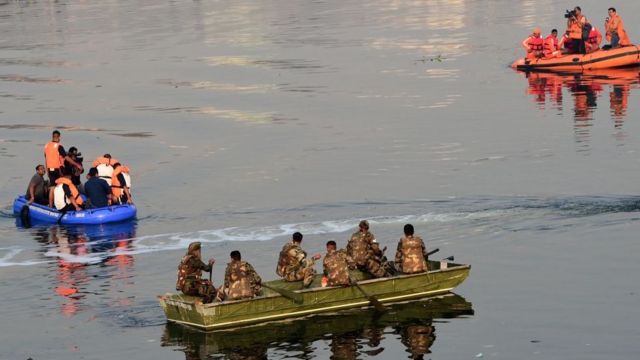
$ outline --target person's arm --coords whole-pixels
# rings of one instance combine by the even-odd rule
[[[531,51],[531,50],[528,44],[530,38],[528,37],[522,41],[522,46],[527,53]]]
[[[123,174],[121,173],[120,172],[117,176],[118,179],[122,187],[123,191],[127,196],[127,204],[132,204],[133,202],[131,196],[131,194],[127,186],[127,184]]]
[[[395,262],[396,268],[401,270],[402,262],[403,258],[402,251],[402,240],[400,240],[398,244],[396,253],[395,258]]]
[[[28,205],[30,205],[34,202],[35,196],[35,186],[36,186],[35,182],[31,181],[29,185],[29,195],[30,197],[28,201]]]
[[[103,188],[103,189],[107,195],[107,203],[109,206],[113,204],[113,197],[111,188],[106,181],[107,180],[99,179],[100,183]]]
[[[253,283],[256,284],[261,284],[262,280],[258,273],[255,270],[251,264],[247,263],[248,271],[251,275]]]
[[[70,189],[68,185],[64,184],[63,187],[64,192],[66,197],[70,200],[70,202],[74,207],[76,211],[78,211],[82,210],[80,206],[78,204]]]
[[[230,286],[230,281],[231,275],[230,270],[230,266],[228,265],[225,270],[225,272],[223,284],[224,288],[229,288]]]

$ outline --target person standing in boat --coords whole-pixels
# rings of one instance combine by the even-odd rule
[[[609,17],[606,18],[605,22],[606,40],[610,43],[609,48],[616,48],[622,46],[630,45],[630,41],[621,18],[617,13],[615,8],[612,7],[608,9],[608,13]]]
[[[337,250],[336,241],[328,241],[326,245],[327,252],[323,260],[323,268],[324,274],[327,278],[327,286],[348,286],[350,283],[349,268],[356,268],[344,249]]]
[[[576,53],[582,54],[586,54],[585,42],[583,38],[583,26],[587,22],[579,7],[576,7],[572,12],[568,14],[567,27],[567,31],[571,40],[572,44],[570,48]]]
[[[241,259],[241,254],[237,249],[230,253],[231,262],[227,264],[225,272],[223,290],[218,292],[218,300],[222,301],[223,299],[234,300],[252,298],[261,295],[261,278],[257,273],[251,264]]]
[[[395,259],[395,264],[398,271],[404,274],[410,274],[428,271],[427,253],[424,241],[418,236],[414,236],[414,227],[410,224],[406,224],[404,227],[404,237],[401,238],[398,244]]]
[[[87,195],[87,201],[86,208],[99,208],[111,205],[112,199],[111,188],[105,180],[98,177],[98,172],[96,168],[92,166],[87,175],[87,180],[84,186],[86,197]]]
[[[56,180],[62,176],[62,171],[65,161],[81,171],[83,170],[81,165],[74,161],[67,153],[64,148],[60,143],[61,135],[57,129],[52,132],[52,140],[44,146],[45,165],[48,171],[49,183],[49,190],[51,193],[56,185]]]
[[[64,163],[64,167],[69,171],[70,171],[72,175],[71,179],[73,183],[78,189],[82,194],[84,191],[80,177],[84,170],[83,163],[83,159],[82,155],[75,146],[71,146],[68,151],[68,156],[78,164],[80,165],[80,168],[75,167],[74,165],[65,159]]]
[[[313,281],[316,271],[313,266],[316,260],[320,259],[321,255],[317,253],[308,260],[306,252],[301,247],[303,236],[300,232],[295,232],[292,236],[292,241],[285,244],[280,253],[276,273],[286,281],[298,281],[303,280],[304,287],[309,287]]]
[[[80,195],[79,191],[73,183],[71,179],[72,175],[67,168],[62,168],[62,176],[57,179],[53,191],[50,191],[49,200],[49,207],[54,207],[59,211],[63,212],[72,211],[81,211],[84,203],[83,199]]]
[[[363,219],[359,224],[359,230],[352,235],[347,245],[347,254],[353,261],[358,269],[368,273],[377,278],[383,277],[387,275],[385,268],[384,250],[380,249],[375,237],[369,230],[369,222]]]
[[[541,36],[541,29],[537,27],[533,30],[532,34],[522,41],[522,46],[526,52],[526,58],[533,59],[540,58],[544,56],[544,40]]]
[[[43,205],[48,205],[48,189],[46,181],[44,179],[45,169],[44,165],[36,165],[36,172],[33,176],[30,181],[26,192],[25,197],[30,206],[33,202]]]
[[[177,275],[176,290],[182,291],[186,295],[203,297],[203,303],[210,303],[215,299],[216,293],[216,289],[209,280],[205,280],[201,278],[201,271],[211,272],[216,259],[210,258],[206,265],[201,259],[201,242],[192,242],[188,247],[186,255],[182,258],[178,268]]]

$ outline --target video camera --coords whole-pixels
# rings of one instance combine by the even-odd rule
[[[576,14],[575,10],[566,10],[565,15],[564,13],[564,17],[568,19],[576,16]]]

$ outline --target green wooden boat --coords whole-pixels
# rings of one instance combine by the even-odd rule
[[[266,322],[311,315],[326,312],[333,312],[346,309],[369,306],[371,302],[363,292],[383,303],[390,303],[435,296],[448,293],[467,278],[470,271],[470,265],[442,262],[447,265],[441,269],[440,262],[430,261],[431,271],[419,274],[403,275],[377,279],[366,279],[362,273],[352,274],[352,278],[358,281],[360,289],[354,286],[344,287],[320,287],[321,275],[317,276],[309,289],[301,289],[301,282],[288,282],[277,280],[268,282],[266,286],[292,291],[303,300],[299,303],[272,290],[265,288],[263,296],[257,298],[206,304],[202,304],[201,298],[172,293],[159,296],[160,303],[169,321],[191,326],[205,330],[214,330],[258,324]]]
[[[431,344],[435,339],[438,324],[447,319],[470,316],[474,314],[472,304],[459,295],[449,293],[438,297],[391,304],[387,306],[387,311],[380,313],[371,308],[359,308],[346,310],[335,313],[324,313],[309,317],[221,331],[205,331],[169,322],[165,326],[161,342],[162,346],[177,347],[186,354],[188,359],[210,359],[222,354],[231,359],[266,359],[269,351],[276,351],[304,344],[311,344],[319,340],[327,341],[335,359],[353,359],[381,351],[380,338],[398,336],[406,345],[421,345],[423,353],[427,353]],[[423,333],[416,333],[415,329],[426,330],[427,336]],[[411,341],[411,336],[418,336],[417,341]]]

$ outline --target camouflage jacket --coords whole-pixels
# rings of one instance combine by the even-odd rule
[[[400,239],[396,253],[395,260],[396,268],[401,272],[406,274],[422,272],[428,270],[427,261],[427,252],[423,240],[418,236],[406,236]]]
[[[375,237],[370,231],[364,232],[358,231],[352,235],[347,245],[347,252],[348,256],[352,259],[357,266],[364,266],[367,262],[368,259],[375,255],[374,253],[373,244],[376,244],[376,247],[381,254],[381,252],[375,241]]]
[[[177,274],[176,290],[181,290],[185,289],[185,285],[190,285],[192,282],[201,280],[201,272],[204,271],[209,272],[212,270],[212,266],[201,261],[201,259],[192,255],[185,255],[182,259],[178,267]]]
[[[233,261],[228,263],[225,271],[224,286],[228,291],[228,295],[229,299],[236,299],[249,298],[255,296],[260,291],[261,279],[251,264],[245,261]]]
[[[307,254],[299,245],[289,242],[284,245],[280,253],[276,271],[279,276],[283,277],[287,274],[295,272],[302,268],[314,265],[314,260],[306,258]]]
[[[324,274],[328,277],[328,286],[350,285],[349,270],[352,264],[352,260],[348,256],[345,250],[337,250],[335,251],[329,252],[324,256],[323,264]]]

